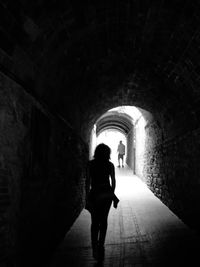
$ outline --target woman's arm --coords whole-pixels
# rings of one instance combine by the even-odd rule
[[[113,190],[114,193],[116,185],[115,173],[115,169],[113,164],[111,162],[111,186]]]
[[[85,188],[86,200],[87,198],[90,190],[91,182],[90,169],[90,165],[88,162],[86,170],[86,175]]]

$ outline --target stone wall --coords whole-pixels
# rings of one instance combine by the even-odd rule
[[[144,160],[144,156],[146,152],[145,147],[145,140],[146,136],[145,129],[146,122],[144,118],[145,117],[140,117],[140,119],[136,122],[135,127],[135,159],[136,157],[135,164],[135,171],[136,175],[142,179],[143,181],[144,177],[144,168],[145,164]]]
[[[21,178],[23,174],[26,161],[24,155],[27,149],[26,143],[28,134],[28,129],[30,126],[29,111],[30,113],[30,106],[24,99],[25,96],[21,93],[18,86],[1,74],[0,77],[0,197],[1,201],[0,220],[0,233],[1,259],[14,257],[18,243],[18,233],[20,217],[20,211],[21,191],[20,186],[21,182]]]
[[[134,173],[135,167],[135,154],[134,137],[134,126],[130,131],[127,136],[127,157],[126,161],[127,165],[133,170]]]
[[[168,140],[162,141],[162,131],[155,122],[147,125],[146,130],[147,135],[145,157],[145,165],[144,174],[145,180],[149,187],[154,193],[160,199],[187,224],[195,229],[199,230],[199,216],[200,210],[199,206],[200,200],[199,192],[200,188],[200,167],[199,163],[200,159],[200,131],[199,129],[177,136]]]
[[[26,260],[31,257],[34,265],[40,254],[44,255],[56,246],[62,239],[67,231],[73,223],[83,206],[84,198],[85,166],[88,156],[88,151],[87,147],[81,139],[66,122],[51,114],[45,109],[34,99],[25,92],[21,87],[4,75],[0,73],[0,238],[0,260],[8,262],[14,266],[14,262],[19,262],[20,267],[27,266]]]

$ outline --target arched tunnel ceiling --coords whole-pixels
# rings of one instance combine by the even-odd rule
[[[114,129],[120,131],[125,134],[125,135],[129,133],[133,126],[133,120],[129,115],[122,113],[120,113],[116,111],[111,111],[113,112],[108,112],[103,115],[97,120],[96,125],[96,132],[98,136],[102,131],[109,129]]]
[[[75,126],[89,128],[84,122],[92,125],[99,116],[112,107],[122,105],[133,105],[151,112],[170,124],[174,117],[178,114],[181,118],[198,116],[193,111],[193,107],[198,107],[200,101],[199,78],[199,49],[200,45],[199,36],[200,12],[199,1],[183,0],[168,1],[164,0],[149,1],[143,0],[72,1],[68,0],[42,0],[38,1],[32,0],[27,1],[19,0],[0,0],[1,18],[1,48],[9,56],[2,62],[18,77],[23,81],[29,91],[39,98],[51,108],[64,117],[72,124],[78,124]]]

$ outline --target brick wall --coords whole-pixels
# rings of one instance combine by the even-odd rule
[[[42,250],[43,255],[59,243],[78,215],[83,206],[84,196],[85,166],[88,156],[87,146],[66,122],[52,115],[23,90],[21,87],[2,74],[0,74],[0,190],[0,260],[12,264],[19,262],[20,267],[27,264],[26,259],[31,257],[34,265],[34,259],[38,259]]]
[[[146,183],[153,192],[159,198],[187,224],[196,229],[199,230],[199,222],[198,215],[200,212],[199,204],[200,200],[199,192],[200,188],[200,169],[199,165],[200,157],[200,130],[197,129],[181,135],[175,136],[173,138],[162,140],[162,131],[154,121],[151,124],[147,125],[146,130],[147,135],[144,165],[144,175]]]
[[[143,171],[145,163],[144,161],[145,149],[145,140],[146,136],[145,129],[146,122],[144,118],[145,117],[140,117],[140,119],[136,122],[135,129],[135,142],[136,146],[135,151],[136,162],[135,167],[135,171],[136,175],[140,177],[142,179],[144,179],[143,175],[144,175]]]
[[[126,162],[128,165],[133,171],[134,173],[135,167],[135,154],[134,137],[134,126],[130,131],[127,136],[127,157]]]
[[[24,97],[18,90],[19,88],[3,75],[0,75],[0,197],[1,201],[0,210],[1,225],[0,232],[1,237],[0,241],[1,251],[1,259],[9,258],[10,254],[14,257],[16,250],[18,238],[20,203],[20,195],[21,197],[20,187],[21,177],[23,172],[22,161],[23,157],[22,152],[22,148],[26,149],[25,142],[29,126],[27,120],[29,110],[29,106],[23,103]]]

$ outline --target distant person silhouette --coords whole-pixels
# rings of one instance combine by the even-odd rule
[[[124,167],[124,160],[125,150],[125,146],[122,142],[121,140],[118,145],[118,150],[117,148],[118,156],[118,167],[120,167],[120,158],[122,162],[122,167]]]
[[[104,256],[104,245],[106,236],[107,228],[107,220],[112,201],[113,201],[113,205],[116,209],[119,200],[114,193],[116,185],[115,172],[114,166],[110,159],[111,150],[106,144],[100,144],[95,148],[94,159],[89,161],[87,170],[86,191],[86,204],[85,208],[91,213],[91,240],[93,252],[93,257],[98,260],[103,260]]]

